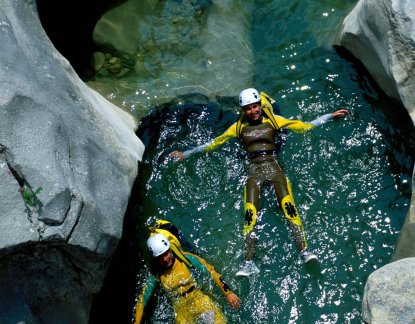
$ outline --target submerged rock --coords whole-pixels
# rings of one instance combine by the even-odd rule
[[[128,0],[108,10],[96,24],[93,35],[95,43],[101,50],[110,52],[114,55],[127,55],[132,58],[130,75],[120,72],[122,85],[117,89],[121,92],[123,87],[138,90],[134,98],[127,94],[128,104],[149,110],[150,107],[167,102],[178,96],[190,93],[200,93],[211,98],[237,96],[240,90],[252,85],[254,74],[254,57],[250,34],[252,11],[250,5],[242,6],[237,2],[183,0],[178,7],[177,1],[150,1],[144,2]],[[108,75],[99,72],[95,80],[90,80],[89,84],[100,84]],[[107,96],[104,89],[100,87],[100,92]]]

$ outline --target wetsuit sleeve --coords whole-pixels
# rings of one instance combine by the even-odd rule
[[[141,291],[141,292],[137,299],[137,303],[135,308],[134,319],[134,324],[138,324],[141,323],[145,307],[146,306],[148,301],[152,295],[155,287],[156,285],[156,278],[154,275],[150,275],[147,279],[145,284]]]
[[[185,158],[187,158],[192,155],[196,153],[202,152],[212,143],[208,143],[201,145],[189,150],[183,152],[183,153],[185,156]]]
[[[196,268],[206,274],[209,274],[210,276],[221,291],[225,296],[226,296],[233,292],[228,285],[222,278],[222,277],[220,273],[216,271],[216,269],[205,260],[197,255],[187,252],[186,251],[186,256],[195,268]]]
[[[329,121],[333,119],[333,117],[331,113],[330,113],[323,115],[310,122],[312,124],[316,127],[320,126]]]
[[[333,118],[331,114],[326,114],[322,116],[321,116],[310,122],[304,122],[299,120],[295,120],[287,119],[283,117],[276,115],[274,115],[275,118],[279,127],[282,128],[286,128],[292,131],[300,133],[305,132],[315,127],[321,126],[322,125],[327,122]]]
[[[237,137],[236,130],[236,123],[235,123],[227,129],[223,134],[217,137],[212,141],[208,143],[198,146],[190,150],[183,152],[186,158],[196,153],[201,152],[208,152],[213,150],[220,146],[226,142],[230,139],[234,137]]]

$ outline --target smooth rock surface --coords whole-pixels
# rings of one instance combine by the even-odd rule
[[[80,80],[66,59],[58,53],[46,35],[39,21],[35,2],[27,0],[3,0],[0,7],[0,41],[2,46],[0,56],[0,215],[0,323],[87,323],[93,295],[100,290],[111,258],[122,234],[123,219],[144,150],[143,144],[135,134],[137,122],[131,115],[110,103]]]
[[[414,122],[415,118],[415,2],[411,0],[360,0],[355,7],[344,20],[334,44],[345,48],[361,61],[378,84],[387,95],[402,103],[408,111]]]
[[[373,324],[393,323],[396,324],[406,324],[415,323],[415,258],[405,258],[382,267],[369,276],[366,284],[364,293],[362,314],[365,322]]]

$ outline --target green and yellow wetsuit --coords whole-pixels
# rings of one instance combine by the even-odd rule
[[[254,246],[254,242],[253,231],[256,223],[260,197],[261,187],[264,183],[272,183],[275,189],[278,203],[285,217],[288,221],[289,226],[300,250],[303,250],[307,245],[301,219],[295,206],[293,197],[289,181],[275,158],[273,154],[276,147],[276,136],[278,131],[282,129],[287,129],[296,132],[305,132],[317,126],[320,126],[333,118],[331,114],[324,115],[310,122],[303,122],[299,120],[292,120],[273,114],[271,115],[263,113],[259,121],[254,122],[246,118],[240,118],[240,120],[232,125],[221,135],[216,138],[211,142],[197,147],[184,153],[186,157],[194,153],[203,151],[208,152],[213,150],[220,146],[232,138],[240,138],[250,158],[248,177],[244,190],[244,212],[245,216],[244,225],[244,235],[247,243],[245,259],[249,260],[253,258]],[[270,100],[273,100],[264,93],[261,93],[261,106],[263,111],[271,106]]]
[[[188,266],[176,256],[172,268],[166,269],[157,275],[151,274],[148,278],[138,298],[135,310],[135,324],[140,323],[143,315],[144,309],[158,283],[170,299],[176,315],[175,323],[185,324],[198,323],[212,323],[219,324],[226,323],[226,320],[218,305],[213,301],[199,288],[198,283],[193,275],[193,271],[210,276],[225,296],[232,292],[229,287],[222,279],[221,275],[217,272],[213,266],[208,263],[202,258],[194,254],[187,252],[182,252],[190,262],[194,270],[190,270]]]

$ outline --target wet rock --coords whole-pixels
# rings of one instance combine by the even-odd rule
[[[144,149],[143,144],[135,134],[137,122],[130,114],[113,105],[96,92],[86,86],[48,39],[39,21],[36,2],[4,0],[0,7],[1,42],[0,73],[0,202],[0,323],[87,323],[93,296],[101,289],[108,265],[122,235],[124,215]],[[98,54],[96,62],[96,68],[102,65],[102,55]]]
[[[362,312],[363,318],[366,323],[376,324],[387,323],[400,323],[405,324],[413,323],[415,319],[415,291],[414,287],[415,277],[415,258],[405,258],[382,267],[369,276],[366,284],[363,299],[363,305]]]
[[[335,44],[345,48],[361,61],[385,93],[392,98],[401,102],[406,107],[414,122],[415,120],[415,42],[415,6],[413,1],[399,0],[360,0],[343,22],[336,39]]]
[[[97,72],[102,68],[105,62],[105,55],[101,52],[94,52],[91,59],[91,65],[94,71]]]

